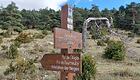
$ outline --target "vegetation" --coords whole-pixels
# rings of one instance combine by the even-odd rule
[[[14,41],[14,45],[18,47],[19,48],[21,44],[22,43],[18,41]]]
[[[140,44],[140,38],[139,40],[138,38],[136,43]]]
[[[48,31],[46,30],[42,30],[42,34],[47,35],[48,33]]]
[[[19,80],[25,79],[29,79],[30,78],[25,78],[25,75],[29,74],[27,75],[31,74],[29,75],[34,74],[36,68],[34,64],[34,60],[31,59],[27,60],[22,59],[18,59],[16,63],[14,65],[12,61],[9,66],[4,73],[4,75],[9,75],[11,73],[16,73],[16,78]],[[31,77],[31,76],[30,75],[30,77]]]
[[[0,45],[3,41],[3,37],[0,36]]]
[[[97,45],[100,46],[105,46],[106,45],[104,41],[102,40],[98,40]]]
[[[3,50],[7,50],[8,48],[9,47],[5,45],[1,45],[2,49]]]
[[[18,34],[20,35],[14,40],[19,42],[22,43],[28,43],[32,41],[33,41],[33,37],[30,33],[22,32],[23,33]]]
[[[20,33],[24,30],[23,29],[19,27],[15,27],[14,30],[15,31]]]
[[[83,54],[82,61],[82,73],[76,77],[76,80],[91,80],[92,78],[95,79],[96,75],[96,62],[92,56],[90,55],[86,55],[88,54],[84,55]]]
[[[36,33],[32,36],[36,39],[42,39],[46,36],[44,34],[40,33]]]
[[[10,4],[5,8],[2,8],[1,12],[0,13],[0,24],[2,27],[0,28],[4,29],[13,28],[13,29],[17,27],[18,27],[22,28],[23,26],[21,22],[22,16],[19,10],[18,9],[18,8],[14,2],[10,2],[12,3]]]
[[[118,60],[124,60],[125,56],[125,52],[126,54],[125,49],[125,48],[123,43],[119,41],[110,41],[108,44],[107,49],[106,47],[104,56],[109,59]]]
[[[9,29],[6,31],[2,31],[4,32],[0,33],[0,35],[6,38],[7,38],[11,37],[12,33],[13,32]]]
[[[32,29],[34,28],[44,30],[51,30],[55,27],[59,27],[60,25],[60,11],[57,11],[50,9],[47,8],[38,10],[26,10],[24,9],[20,11],[14,2],[13,2],[6,7],[4,8],[3,6],[0,10],[0,26],[2,29],[6,29],[11,28],[16,31],[19,32],[20,32],[24,29]],[[79,8],[75,7],[74,10],[74,26],[78,26],[76,27],[74,27],[76,31],[82,32],[83,21],[89,17],[106,17],[109,19],[112,17],[114,21],[114,26],[117,28],[119,28],[132,31],[133,32],[139,34],[140,26],[139,18],[140,14],[140,4],[138,3],[133,2],[125,6],[120,6],[119,10],[118,10],[114,8],[110,10],[106,8],[100,11],[97,5],[92,5],[91,9],[87,9]],[[103,23],[97,21],[97,24],[101,24],[103,26],[107,26],[102,22]],[[104,29],[102,32],[102,34],[107,34]],[[132,18],[136,17],[135,18],[135,19]],[[131,15],[134,14],[136,15]],[[91,24],[90,26],[92,26]]]
[[[128,33],[128,37],[130,37],[134,38],[135,34],[131,32],[132,33]]]
[[[9,48],[7,52],[6,53],[7,57],[11,59],[15,59],[18,55],[17,45],[16,47],[13,43]]]
[[[0,43],[2,43],[2,52],[6,51],[7,50],[6,54],[9,59],[14,59],[13,62],[11,62],[9,66],[4,73],[6,75],[16,73],[17,77],[17,80],[27,79],[31,80],[34,78],[25,78],[26,76],[31,77],[30,75],[34,74],[36,70],[38,70],[38,77],[42,77],[37,80],[43,79],[45,74],[49,75],[51,74],[46,72],[48,71],[42,72],[45,70],[40,69],[40,65],[38,66],[39,62],[37,65],[34,64],[34,60],[30,59],[29,60],[21,59],[16,61],[15,59],[16,59],[18,55],[18,47],[23,47],[19,50],[25,49],[25,51],[26,52],[30,51],[33,54],[25,55],[25,57],[29,57],[31,58],[35,56],[40,56],[43,54],[36,54],[39,53],[55,53],[55,51],[52,46],[51,46],[46,42],[42,46],[42,43],[40,47],[40,44],[35,45],[33,49],[26,49],[26,48],[30,47],[30,44],[26,44],[22,46],[19,46],[23,43],[28,43],[34,40],[33,36],[34,37],[39,39],[43,39],[54,27],[60,27],[60,11],[56,11],[52,9],[44,8],[46,9],[32,10],[25,10],[27,9],[19,10],[18,8],[14,2],[10,2],[12,3],[5,7],[1,6],[0,11],[0,28],[2,29],[6,29],[6,31],[3,31],[0,35],[5,38],[8,38],[3,43],[3,40],[0,36]],[[133,2],[125,6],[121,6],[118,10],[114,8],[110,10],[106,8],[100,11],[98,7],[99,6],[94,5],[89,9],[84,8],[86,9],[75,7],[74,6],[74,11],[73,15],[74,21],[74,30],[77,31],[81,32],[84,20],[88,18],[89,17],[107,17],[110,21],[112,16],[114,22],[112,26],[116,28],[132,31],[128,35],[128,37],[135,37],[135,34],[140,34],[140,3],[135,3]],[[134,56],[131,57],[129,62],[129,60],[123,63],[117,62],[118,66],[113,66],[117,64],[112,62],[107,62],[101,58],[102,53],[98,54],[98,53],[96,55],[97,47],[96,50],[90,51],[95,53],[95,57],[93,58],[91,55],[83,55],[82,64],[82,71],[83,73],[79,75],[74,79],[79,80],[88,80],[95,79],[96,75],[96,64],[98,67],[99,72],[97,70],[98,76],[97,80],[127,80],[131,79],[138,80],[140,79],[139,74],[139,67],[140,65],[137,61],[135,64],[135,60],[131,60]],[[109,59],[118,60],[123,60],[125,57],[125,48],[123,43],[118,41],[117,42],[111,41],[108,39],[104,40],[98,41],[97,45],[103,46],[103,45],[107,43],[108,45],[106,49],[105,48],[105,52],[104,56]],[[103,27],[106,27],[106,24],[104,24],[104,21],[97,21],[97,24],[100,24],[103,28],[99,30],[101,31],[96,31],[98,28],[94,26],[92,30],[88,29],[92,35],[93,39],[98,39],[102,37],[103,36],[108,34],[108,30]],[[13,31],[19,32],[20,33],[13,43],[8,47],[9,46],[6,42],[10,41],[9,38],[12,35]],[[25,33],[22,31],[27,29],[38,29],[42,30],[42,33],[33,35],[29,33]],[[3,71],[3,67],[7,66],[8,63],[9,65],[9,61],[2,56],[4,55],[0,55],[1,60],[0,63],[4,62],[4,66],[3,64],[1,64],[2,66],[0,70]],[[134,72],[128,71],[120,71],[118,70],[122,68],[122,65],[129,68],[130,69],[134,70]],[[50,36],[49,39],[45,38],[47,40],[43,40],[46,41],[51,42]],[[80,50],[75,50],[76,53],[83,52]],[[90,26],[96,25],[91,22],[89,25]],[[94,58],[98,60],[99,64],[95,62]],[[140,41],[138,38],[137,43],[140,43]],[[46,50],[42,47],[47,46]],[[36,68],[36,66],[39,67],[39,69],[37,69]],[[23,53],[23,52],[19,54],[24,54],[24,50]],[[122,78],[123,75],[126,79]],[[48,51],[52,49],[52,52]],[[56,72],[52,72],[53,75]],[[12,80],[10,79],[5,79],[8,80]],[[117,71],[113,70],[117,69]],[[134,52],[135,54],[135,51],[131,51]],[[11,44],[12,40],[10,43]],[[32,43],[31,45],[32,48]],[[139,56],[138,59],[139,61]],[[130,74],[132,73],[133,75]]]
[[[15,67],[13,66],[13,62],[11,62],[9,66],[9,69],[8,67],[4,73],[4,75],[7,75],[14,72],[15,71]]]

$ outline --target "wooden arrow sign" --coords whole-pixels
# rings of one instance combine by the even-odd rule
[[[42,67],[45,69],[55,71],[72,72],[75,73],[81,73],[81,58],[80,54],[45,54],[41,60]]]

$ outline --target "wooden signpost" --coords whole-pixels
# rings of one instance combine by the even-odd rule
[[[43,68],[48,70],[59,71],[63,72],[64,71],[68,73],[68,72],[75,73],[80,73],[81,71],[81,59],[80,61],[81,57],[80,54],[45,54],[41,60],[42,64],[41,62]]]
[[[67,48],[76,49],[81,49],[82,47],[82,34],[74,31],[70,31],[65,29],[57,28],[55,28],[54,31],[54,46],[55,48],[64,49],[69,49]]]
[[[75,49],[82,49],[82,34],[77,32],[73,31],[73,18],[72,13],[73,11],[71,7],[70,8],[67,4],[63,6],[62,5],[61,16],[61,28],[54,28],[54,48],[62,49],[61,50],[61,54],[45,54],[41,60],[42,67],[45,69],[55,71],[60,71],[61,73],[60,80],[73,80],[73,77],[77,72],[78,74],[82,72],[82,67],[81,69],[82,65],[81,54],[75,53],[72,51]]]

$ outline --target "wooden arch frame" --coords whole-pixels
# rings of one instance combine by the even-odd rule
[[[87,37],[87,33],[88,23],[91,21],[104,20],[105,20],[108,28],[112,27],[111,26],[111,25],[108,18],[104,17],[100,18],[89,17],[91,18],[89,18],[86,20],[84,22],[82,30],[82,37],[83,45],[83,49],[86,50],[87,48],[86,49],[87,44],[87,40],[86,42]],[[113,32],[111,30],[110,28],[110,32]]]

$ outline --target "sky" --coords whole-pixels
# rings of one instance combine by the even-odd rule
[[[67,3],[73,6],[74,5],[77,7],[85,8],[89,8],[90,9],[92,4],[94,4],[98,6],[101,11],[102,9],[106,8],[110,9],[115,8],[117,9],[122,5],[126,6],[124,5],[128,4],[132,2],[135,2],[140,3],[140,0],[0,0],[0,5],[5,7],[6,6],[10,3],[11,3],[11,1],[15,2],[16,4],[19,8],[20,9],[31,9],[29,10],[35,9],[37,10],[41,8],[45,8],[47,7],[55,10],[59,10],[60,9],[60,5],[61,6],[65,3]]]
[[[87,8],[91,8],[91,5],[94,4],[98,6],[100,10],[104,9],[105,8],[111,9],[116,8],[118,9],[121,5],[126,6],[126,5],[132,3],[130,2],[135,2],[140,3],[140,0],[88,0],[90,1],[85,0],[81,0],[76,6],[84,8],[86,7]]]

